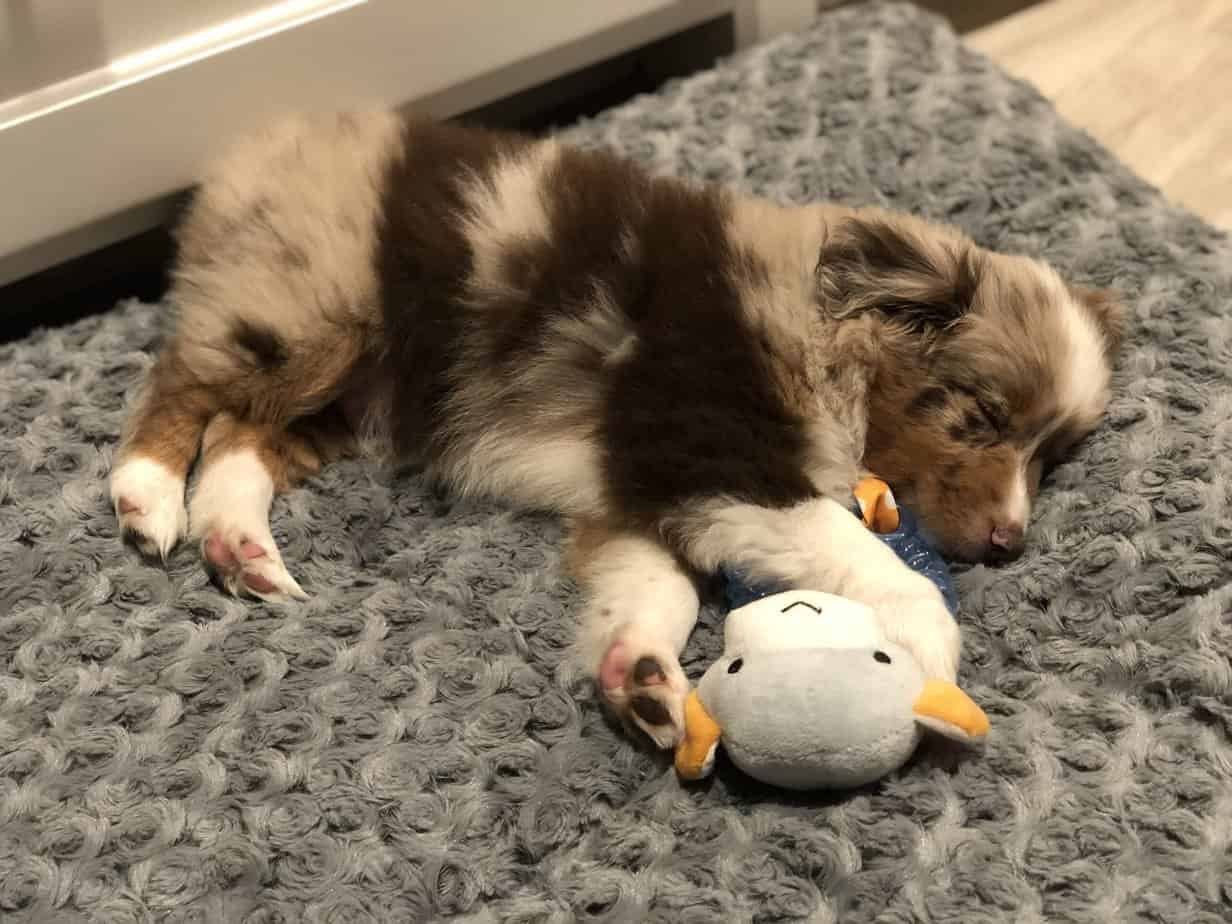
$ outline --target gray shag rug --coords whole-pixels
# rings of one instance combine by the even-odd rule
[[[843,797],[791,798],[751,785],[727,766],[711,784],[682,789],[663,758],[628,743],[603,718],[566,660],[578,598],[561,574],[553,520],[435,497],[412,477],[394,478],[361,461],[338,465],[275,504],[274,532],[312,602],[285,610],[227,599],[208,584],[192,550],[181,547],[164,570],[120,546],[104,486],[126,399],[150,359],[164,311],[138,303],[0,348],[0,919],[8,921],[413,922],[459,917],[469,921],[1228,922],[1232,901],[1232,626],[1232,351],[1232,243],[1168,202],[1022,86],[961,45],[945,24],[906,5],[853,7],[564,133],[577,143],[614,148],[660,171],[725,183],[782,199],[879,203],[958,223],[984,245],[1048,257],[1075,281],[1120,287],[1131,309],[1130,336],[1107,423],[1045,486],[1029,552],[1016,566],[963,573],[964,684],[993,718],[984,754],[929,753],[883,784]],[[695,676],[719,645],[711,612],[685,656]]]

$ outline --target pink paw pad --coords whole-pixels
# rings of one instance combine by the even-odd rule
[[[243,558],[249,560],[266,556],[267,554],[266,550],[261,546],[248,540],[243,540],[241,544],[240,551]]]
[[[201,553],[208,570],[222,583],[223,587],[233,594],[245,592],[271,599],[307,599],[307,596],[282,565],[276,547],[268,540],[264,542],[255,541],[243,532],[218,529],[206,534],[201,546]]]
[[[231,550],[219,535],[213,534],[207,538],[204,547],[204,555],[208,562],[220,570],[229,572],[235,568],[237,561]]]
[[[278,590],[277,586],[270,580],[264,576],[259,574],[248,572],[244,572],[243,577],[245,585],[251,590],[257,593],[273,593]]]
[[[600,685],[606,690],[617,690],[625,686],[630,674],[629,649],[625,642],[617,641],[607,651],[600,665],[599,674]],[[632,667],[632,681],[637,686],[656,686],[667,682],[666,673],[656,659],[643,655]]]
[[[598,674],[600,686],[606,690],[618,690],[624,685],[628,670],[626,646],[620,642],[615,642],[606,652],[601,662]]]

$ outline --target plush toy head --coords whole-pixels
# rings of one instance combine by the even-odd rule
[[[763,595],[731,579],[728,597],[741,605],[726,617],[724,655],[709,668],[686,702],[686,735],[676,752],[676,769],[683,779],[698,779],[710,773],[720,740],[733,763],[754,779],[789,789],[844,788],[868,783],[901,766],[915,750],[926,728],[960,741],[981,739],[990,726],[981,709],[954,684],[926,677],[910,653],[886,640],[871,608],[831,594],[802,590]],[[925,541],[904,528],[887,488],[860,496],[860,511],[869,527],[896,536],[904,545],[896,548],[910,565],[912,556],[935,570],[936,564]],[[949,574],[932,575],[946,593]]]
[[[789,789],[839,788],[863,785],[901,766],[914,751],[926,727],[963,742],[979,738],[988,732],[988,720],[978,706],[955,685],[925,677],[909,652],[884,640],[871,610],[850,600],[817,592],[789,591],[758,600],[727,616],[724,655],[708,669],[686,705],[686,738],[676,751],[676,768],[683,779],[696,779],[709,774],[720,739],[732,762],[751,777]]]

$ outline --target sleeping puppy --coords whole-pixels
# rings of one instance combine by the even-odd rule
[[[1106,404],[1122,309],[1106,293],[1070,286],[1042,262],[983,251],[958,232],[902,215],[828,205],[789,207],[647,174],[617,157],[527,137],[377,114],[292,119],[236,146],[206,175],[180,228],[172,300],[179,317],[134,406],[110,482],[121,531],[147,553],[165,555],[185,535],[199,545],[204,564],[229,591],[278,601],[305,597],[272,539],[267,517],[271,499],[345,452],[377,444],[400,462],[415,462],[457,492],[558,511],[572,523],[571,565],[588,596],[582,645],[606,703],[665,748],[678,738],[687,683],[677,660],[699,613],[694,577],[726,564],[759,578],[841,594],[875,607],[891,639],[913,651],[929,674],[952,680],[959,661],[960,634],[934,585],[907,568],[847,510],[851,488],[866,470],[888,480],[954,557],[999,560],[1019,554],[1041,472],[1094,427]],[[185,480],[196,461],[200,476],[185,509]]]

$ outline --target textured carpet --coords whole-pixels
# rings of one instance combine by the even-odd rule
[[[960,45],[945,25],[908,7],[875,5],[829,14],[815,26],[570,130],[572,140],[618,149],[660,171],[704,178],[795,201],[824,198],[901,207],[959,223],[985,245],[1047,256],[1077,281],[1121,287],[1131,307],[1131,332],[1107,424],[1046,485],[1028,555],[1013,567],[962,574],[965,685],[994,720],[987,751],[968,760],[929,754],[883,784],[843,798],[785,798],[746,783],[729,766],[704,787],[682,790],[661,758],[630,745],[607,725],[566,665],[576,594],[560,577],[554,522],[487,507],[456,505],[359,461],[340,465],[276,504],[273,529],[312,602],[286,611],[224,598],[207,583],[190,550],[180,549],[164,571],[120,547],[103,486],[126,398],[148,362],[162,312],[139,303],[0,349],[0,920],[9,921],[486,921],[714,921],[1227,922],[1232,893],[1231,669],[1232,243],[1163,199],[1021,86]],[[686,654],[694,674],[719,644],[713,626],[703,626]]]

